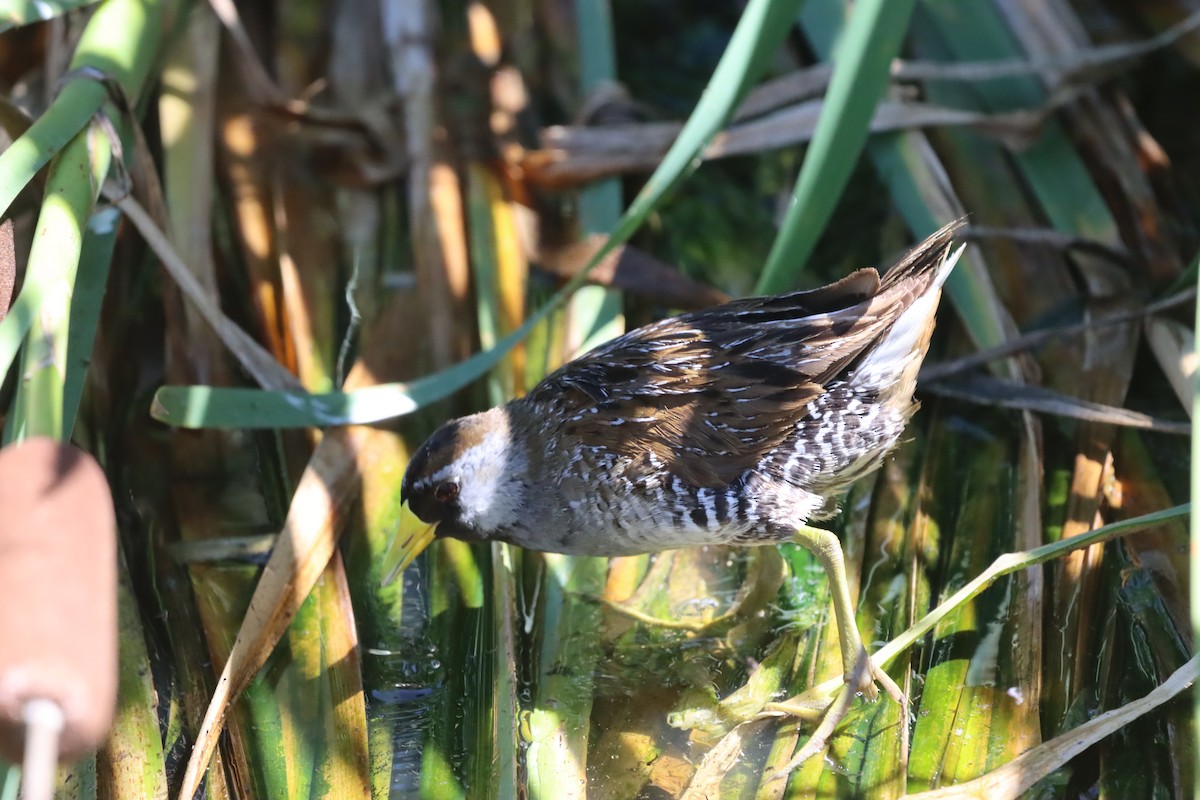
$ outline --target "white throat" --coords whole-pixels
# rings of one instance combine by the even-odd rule
[[[526,472],[525,453],[512,444],[507,416],[501,411],[494,409],[484,414],[495,415],[486,433],[431,479],[433,486],[443,480],[454,480],[460,487],[458,502],[461,510],[460,521],[465,525],[487,534],[516,524],[524,493],[524,485],[521,479]]]

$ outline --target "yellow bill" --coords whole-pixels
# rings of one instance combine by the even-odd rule
[[[383,587],[391,584],[415,559],[434,540],[436,523],[427,523],[419,519],[406,502],[402,504],[398,529],[383,560]]]

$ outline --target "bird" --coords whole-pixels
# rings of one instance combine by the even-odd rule
[[[402,482],[400,529],[385,560],[385,584],[396,578],[436,537],[504,542],[535,550],[587,556],[620,556],[707,545],[769,545],[795,541],[812,551],[829,578],[847,689],[874,699],[879,682],[894,699],[904,700],[893,680],[867,656],[855,623],[840,542],[833,533],[808,523],[829,519],[848,486],[877,468],[896,444],[918,405],[914,397],[917,375],[928,348],[943,285],[963,250],[951,247],[962,220],[947,224],[912,249],[881,278],[874,268],[859,269],[832,284],[812,290],[743,299],[657,321],[613,339],[563,365],[518,400],[443,424],[413,453]]]

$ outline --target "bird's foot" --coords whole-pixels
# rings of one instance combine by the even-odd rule
[[[829,682],[814,687],[801,694],[783,701],[766,704],[763,711],[808,719],[818,716],[822,710],[834,707],[843,693],[852,697],[859,695],[870,701],[875,701],[879,694],[878,687],[882,686],[886,694],[901,706],[906,705],[907,700],[903,692],[891,677],[871,659],[864,649],[860,653],[853,669],[843,675],[843,686],[831,697],[828,693]]]
[[[833,733],[849,712],[856,692],[850,690],[849,684],[845,684],[837,693],[832,702],[827,708],[820,723],[801,749],[783,766],[771,772],[767,777],[768,782],[783,779],[805,762],[825,749]],[[802,709],[804,706],[774,704],[782,709],[787,708],[789,714]]]
[[[844,682],[846,687],[856,693],[860,693],[867,699],[873,701],[878,698],[878,687],[882,687],[889,697],[903,707],[907,701],[902,691],[891,677],[862,649],[856,661],[854,669],[850,672],[844,675]]]
[[[894,700],[904,708],[907,702],[906,697],[891,677],[869,657],[865,650],[861,650],[854,669],[844,675],[844,682],[830,701],[814,694],[820,687],[780,703],[771,703],[764,708],[764,712],[782,714],[812,721],[824,712],[821,722],[804,745],[787,764],[775,771],[770,780],[782,779],[810,758],[824,750],[835,729],[846,717],[856,696],[860,695],[873,702],[878,696],[877,683]]]

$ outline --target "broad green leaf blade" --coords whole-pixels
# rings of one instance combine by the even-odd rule
[[[79,409],[98,325],[116,239],[117,225],[117,212],[113,209],[105,209],[93,214],[87,225],[71,304],[71,320],[68,333],[66,374],[62,403],[67,435],[71,431]]]
[[[26,283],[18,299],[23,312],[6,317],[0,328],[12,320],[15,328],[25,321],[29,324],[22,360],[22,372],[11,416],[7,421],[6,441],[34,436],[46,436],[64,440],[69,438],[75,419],[64,419],[64,392],[69,366],[76,374],[72,384],[81,384],[87,360],[68,363],[68,337],[77,274],[88,222],[104,176],[108,170],[111,156],[107,136],[94,126],[75,136],[52,165],[47,182],[47,190],[29,258]],[[6,371],[9,365],[0,360],[0,371]]]
[[[132,103],[140,94],[161,38],[157,29],[162,20],[163,4],[124,0],[112,0],[96,10],[84,30],[71,62],[71,77],[49,109],[0,156],[0,215],[6,214],[13,200],[40,168],[54,158],[22,290],[11,313],[0,323],[0,375],[7,373],[18,348],[28,339],[24,362],[28,367],[5,427],[5,440],[39,434],[61,438],[70,436],[85,357],[68,364],[68,336],[74,288],[86,227],[112,156],[108,136],[99,125],[86,127],[108,95],[100,79],[109,80]],[[75,313],[83,323],[95,308],[85,313],[76,305]],[[82,351],[87,345],[78,336],[71,349]],[[64,400],[70,403],[68,415]]]
[[[118,708],[109,739],[97,754],[101,784],[107,797],[139,797],[166,800],[168,787],[162,741],[158,723],[159,701],[151,673],[146,666],[149,661],[144,628],[139,613],[128,567],[122,557],[120,564],[117,602],[118,606],[119,650]]]
[[[104,87],[96,81],[78,78],[68,82],[48,109],[11,145],[0,153],[0,215],[6,215],[15,198],[33,179],[35,175],[85,127],[107,98]]]
[[[4,216],[17,195],[33,178],[96,114],[108,97],[106,89],[96,78],[114,79],[130,103],[136,103],[162,40],[161,26],[164,12],[169,4],[160,0],[109,0],[99,5],[88,21],[70,64],[69,78],[50,106],[18,140],[0,154],[0,216]]]
[[[542,638],[538,659],[537,687],[529,718],[531,742],[526,756],[530,797],[545,800],[556,798],[582,800],[587,797],[584,765],[587,761],[588,731],[593,702],[593,672],[600,653],[600,605],[591,599],[603,594],[608,560],[547,554],[544,558],[548,575],[542,586],[547,596],[540,604],[543,616],[539,621]]]
[[[930,662],[922,689],[908,770],[911,788],[930,788],[969,779],[1041,741],[1035,713],[1032,726],[1025,700],[1035,693],[1015,667],[1013,653],[1003,643],[1022,639],[1024,607],[1014,600],[1024,588],[1024,574],[994,587],[943,621],[935,630]],[[952,416],[938,418],[931,436],[927,483],[938,500],[939,516],[946,524],[936,542],[948,550],[937,554],[942,574],[943,598],[986,568],[995,557],[1013,547],[1011,522],[1018,499],[1013,470],[995,465],[1015,463],[1015,434],[996,416],[978,421],[987,436],[964,432]],[[1036,641],[1022,647],[1037,647]]]
[[[808,259],[834,210],[868,136],[871,118],[888,78],[888,69],[904,38],[915,0],[864,0],[854,5],[854,11],[834,58],[835,66],[820,118],[805,157],[791,203],[756,289],[757,294],[775,294],[791,288],[796,275]],[[841,13],[841,3],[824,3],[825,13]]]

